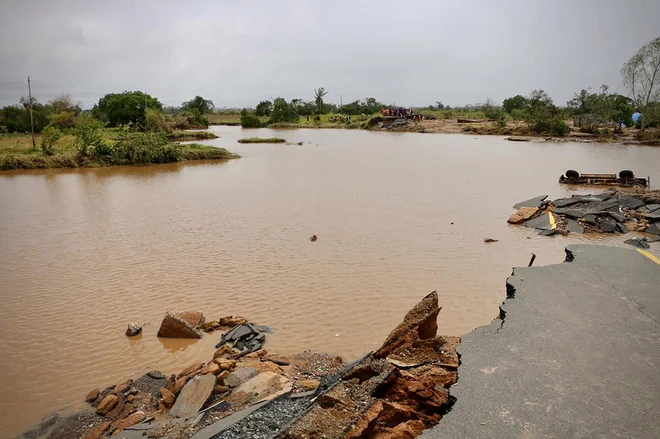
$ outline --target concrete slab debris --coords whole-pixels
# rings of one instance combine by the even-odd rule
[[[554,221],[554,217],[552,213],[545,213],[539,217],[528,221],[523,224],[524,226],[533,228],[541,230],[549,230],[553,228]]]
[[[645,205],[646,204],[642,201],[636,198],[629,196],[619,196],[618,198],[618,202],[620,206],[626,207],[630,209],[636,209]]]
[[[642,249],[649,249],[650,247],[646,238],[633,238],[631,239],[625,240],[624,243],[628,244],[634,247]]]
[[[652,225],[648,227],[645,231],[647,233],[655,235],[660,235],[660,226],[659,228],[658,224],[652,224]]]
[[[584,232],[584,227],[581,225],[576,221],[569,219],[565,219],[566,225],[566,230],[571,233],[583,234]]]
[[[513,207],[515,209],[519,209],[523,207],[534,207],[538,208],[542,205],[543,201],[547,199],[548,195],[542,195],[515,204]]]
[[[256,368],[252,367],[240,367],[235,370],[228,375],[224,380],[225,385],[232,387],[238,387],[243,383],[254,377],[258,374]]]

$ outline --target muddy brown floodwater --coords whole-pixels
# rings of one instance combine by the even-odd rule
[[[556,180],[568,168],[586,172],[615,172],[628,168],[660,184],[660,148],[598,144],[508,142],[501,138],[460,135],[400,134],[340,130],[244,131],[234,127],[213,128],[222,138],[207,142],[242,154],[241,160],[100,169],[0,173],[0,390],[0,437],[12,437],[63,405],[80,406],[88,390],[119,382],[129,375],[152,368],[172,373],[193,362],[207,359],[220,334],[208,335],[196,342],[157,339],[156,332],[165,311],[201,310],[211,318],[237,313],[275,329],[265,348],[287,354],[310,348],[354,358],[377,347],[415,303],[436,288],[441,306],[439,333],[459,335],[491,321],[505,295],[505,279],[513,266],[526,265],[532,252],[537,254],[536,266],[561,262],[565,245],[578,242],[623,245],[624,236],[590,235],[546,238],[529,229],[506,224],[514,203],[546,192],[552,199],[572,193]],[[235,140],[245,136],[282,137],[305,145],[239,145]],[[143,335],[131,340],[123,335],[129,321],[147,322]],[[486,245],[484,238],[500,240]]]

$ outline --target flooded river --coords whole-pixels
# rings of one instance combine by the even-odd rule
[[[440,333],[461,334],[491,321],[505,295],[505,280],[512,266],[526,265],[533,251],[537,265],[561,262],[565,245],[578,242],[622,245],[623,237],[593,235],[546,238],[537,236],[533,230],[506,224],[514,203],[546,192],[552,199],[572,193],[556,181],[568,167],[583,172],[614,172],[630,168],[660,184],[660,148],[613,145],[508,142],[500,138],[459,135],[401,134],[337,130],[245,131],[231,126],[212,129],[222,138],[207,142],[242,154],[241,160],[100,169],[0,173],[0,390],[0,437],[12,437],[66,403],[78,408],[89,390],[122,381],[125,377],[154,368],[173,373],[196,361],[210,359],[220,333],[189,342],[157,339],[156,332],[165,311],[201,310],[212,320],[232,313],[275,328],[266,345],[270,352],[290,353],[306,349],[326,351],[353,359],[377,346],[411,306],[431,290],[437,290],[443,308],[439,318]],[[284,137],[291,142],[304,141],[304,145],[237,145],[238,137]],[[123,334],[129,321],[147,322],[142,336],[129,340]],[[311,234],[319,235],[317,243],[308,241]],[[486,245],[484,238],[500,240]]]

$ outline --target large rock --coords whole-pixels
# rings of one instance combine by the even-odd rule
[[[160,388],[161,398],[162,396],[161,400],[166,407],[170,407],[174,404],[175,400],[175,396],[172,392],[165,388]]]
[[[401,323],[390,333],[381,347],[374,355],[377,358],[384,358],[397,349],[397,348],[411,339],[417,339],[422,340],[435,337],[437,333],[437,317],[440,310],[438,303],[437,291],[433,291],[422,299],[419,303],[408,312]]]
[[[660,227],[658,227],[658,224],[653,224],[646,228],[645,232],[651,234],[656,235],[660,235]]]
[[[508,222],[514,224],[519,224],[530,219],[540,210],[536,207],[521,207],[518,211],[509,218]]]
[[[103,416],[110,412],[117,405],[119,400],[118,396],[113,394],[109,394],[104,397],[97,408],[96,413]]]
[[[196,327],[203,325],[205,321],[204,315],[200,312],[187,311],[178,314],[178,317],[188,322],[191,326]]]
[[[170,411],[170,415],[181,418],[195,415],[202,407],[211,395],[215,386],[216,380],[214,375],[208,374],[206,375],[196,376],[185,385],[177,398],[175,403]]]
[[[131,324],[130,322],[125,333],[126,336],[135,336],[142,332],[142,326],[137,322],[132,322]]]
[[[263,372],[243,383],[236,390],[237,393],[243,391],[250,397],[254,403],[262,401],[272,399],[291,390],[291,386],[287,378],[274,372]]]
[[[171,338],[190,338],[197,339],[202,338],[202,332],[197,329],[187,321],[177,315],[173,314],[167,313],[161,324],[160,328],[158,332],[158,337]]]

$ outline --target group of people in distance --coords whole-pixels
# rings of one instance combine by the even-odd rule
[[[415,114],[412,108],[395,107],[391,108],[381,108],[381,115],[385,117],[411,117],[415,120],[420,121],[422,120],[422,116],[418,114]]]

